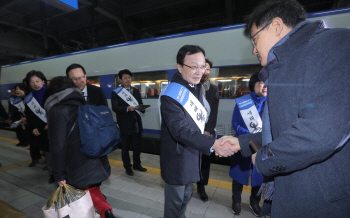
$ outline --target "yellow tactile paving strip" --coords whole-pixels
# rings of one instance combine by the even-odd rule
[[[20,212],[14,208],[1,201],[0,202],[0,217],[3,218],[23,218],[28,217],[24,214]]]
[[[1,201],[0,202],[0,218],[22,218],[26,217],[24,214],[18,211],[12,207]],[[208,186],[221,188],[224,189],[231,190],[232,186],[232,183],[227,181],[223,181],[209,178]],[[32,162],[29,160],[5,166],[1,167],[0,168],[0,173],[10,170],[25,166],[27,166]],[[161,172],[160,169],[146,166],[143,166],[147,168],[147,172],[145,173],[148,173],[161,176]],[[123,165],[122,161],[117,160],[109,159],[110,165],[116,166],[119,167],[123,167]],[[6,142],[15,144],[19,143],[18,140],[11,139],[3,137],[0,137],[0,141],[4,141]],[[251,186],[243,186],[243,192],[245,193],[249,193],[250,195],[251,190]]]

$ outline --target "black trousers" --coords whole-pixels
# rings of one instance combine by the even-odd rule
[[[203,190],[205,185],[209,184],[208,183],[210,170],[211,156],[210,156],[203,154],[202,155],[201,172],[202,176],[201,180],[197,182],[197,189]]]
[[[122,139],[121,143],[122,149],[122,157],[123,165],[125,169],[131,169],[132,165],[130,160],[129,151],[129,145],[131,145],[133,152],[133,163],[136,167],[137,166],[141,165],[140,156],[140,144],[141,134],[139,133],[134,133],[131,135],[121,135],[121,139]]]
[[[234,180],[232,180],[232,198],[233,202],[238,203],[242,202],[241,201],[241,196],[243,188],[243,185],[238,182]],[[251,188],[250,204],[259,204],[261,196],[261,195],[258,196],[257,194],[260,188],[260,186],[256,186]]]
[[[28,144],[29,142],[28,135],[28,131],[25,129],[23,129],[22,125],[19,125],[15,130],[17,138],[18,138],[20,144]]]

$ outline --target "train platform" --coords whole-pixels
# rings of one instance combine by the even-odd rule
[[[0,162],[2,165],[0,168],[0,218],[43,218],[41,207],[42,208],[53,191],[57,188],[57,184],[48,184],[48,171],[42,170],[45,166],[43,158],[40,163],[34,167],[27,167],[31,161],[28,147],[16,147],[17,142],[15,132],[4,130],[0,130]],[[147,168],[147,172],[134,171],[135,176],[128,176],[122,166],[121,155],[121,150],[117,149],[108,156],[111,164],[112,172],[108,180],[102,183],[101,189],[107,200],[113,208],[114,215],[119,218],[159,218],[163,217],[164,205],[164,182],[160,175],[160,170],[159,155],[141,153],[141,161],[143,166]],[[211,165],[209,185],[205,187],[210,200],[204,203],[200,200],[195,183],[192,196],[187,208],[186,215],[189,218],[251,218],[255,217],[252,213],[249,207],[249,197],[250,187],[244,186],[242,197],[242,211],[240,215],[234,215],[231,210],[232,199],[231,198],[231,179],[228,174],[229,166],[214,164]]]

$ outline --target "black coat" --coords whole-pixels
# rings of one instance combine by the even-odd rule
[[[205,131],[210,132],[208,133],[214,134],[214,129],[216,128],[217,118],[218,109],[219,103],[219,93],[218,88],[216,85],[212,84],[210,84],[210,87],[208,91],[206,91],[206,99],[208,102],[210,106],[211,110],[208,121],[205,126]]]
[[[117,118],[117,122],[120,129],[120,133],[123,135],[132,135],[134,131],[135,119],[137,120],[139,128],[139,132],[142,132],[142,121],[140,115],[135,111],[127,111],[127,107],[131,105],[128,104],[113,91],[112,92],[111,97],[112,109],[116,114]],[[133,87],[133,95],[138,102],[139,104],[143,104],[140,93],[138,89]]]
[[[295,33],[285,42],[273,50],[278,61],[269,66],[269,72],[267,100],[273,140],[268,146],[273,155],[268,155],[266,147],[257,152],[256,159],[256,168],[262,175],[274,177],[275,187],[272,204],[271,218],[301,218],[316,217],[320,218],[333,217],[350,217],[350,144],[349,138],[350,128],[350,100],[349,96],[350,66],[350,29],[332,29],[323,31],[319,29],[322,25],[318,22],[313,22],[305,25]],[[239,136],[243,156],[252,155],[248,145],[250,139],[261,140],[262,133],[250,135]]]
[[[193,183],[200,180],[201,153],[208,155],[210,154],[210,149],[214,143],[215,139],[212,137],[202,134],[199,128],[184,108],[175,100],[168,96],[161,96],[161,114],[162,118],[161,131],[160,160],[162,178],[166,183],[174,185],[183,185]],[[203,100],[203,97],[201,89],[201,85],[196,85],[195,88],[191,88],[188,83],[184,80],[178,71],[173,77],[172,81],[181,84],[191,91],[202,104]]]
[[[96,105],[104,105],[108,106],[107,100],[105,96],[105,94],[102,88],[90,84],[86,84],[87,88],[87,92],[88,96],[87,97],[87,104]]]
[[[80,150],[80,146],[81,142],[79,128],[77,125],[66,139],[66,137],[72,128],[73,123],[77,120],[79,106],[85,103],[84,98],[78,88],[69,88],[53,95],[47,99],[47,104],[50,104],[50,107],[46,107],[47,116],[49,128],[50,148],[50,153],[52,160],[53,175],[56,182],[64,180],[69,184],[77,188],[81,189],[91,185],[97,184],[108,179],[110,175],[111,170],[107,156],[93,159],[85,156]],[[65,96],[62,100],[55,99],[58,95]]]

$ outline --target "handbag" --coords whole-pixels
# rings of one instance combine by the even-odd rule
[[[45,205],[44,205],[42,209],[44,218],[100,218],[100,216],[95,210],[89,191],[80,190],[66,184],[62,187],[58,187],[52,194]]]

